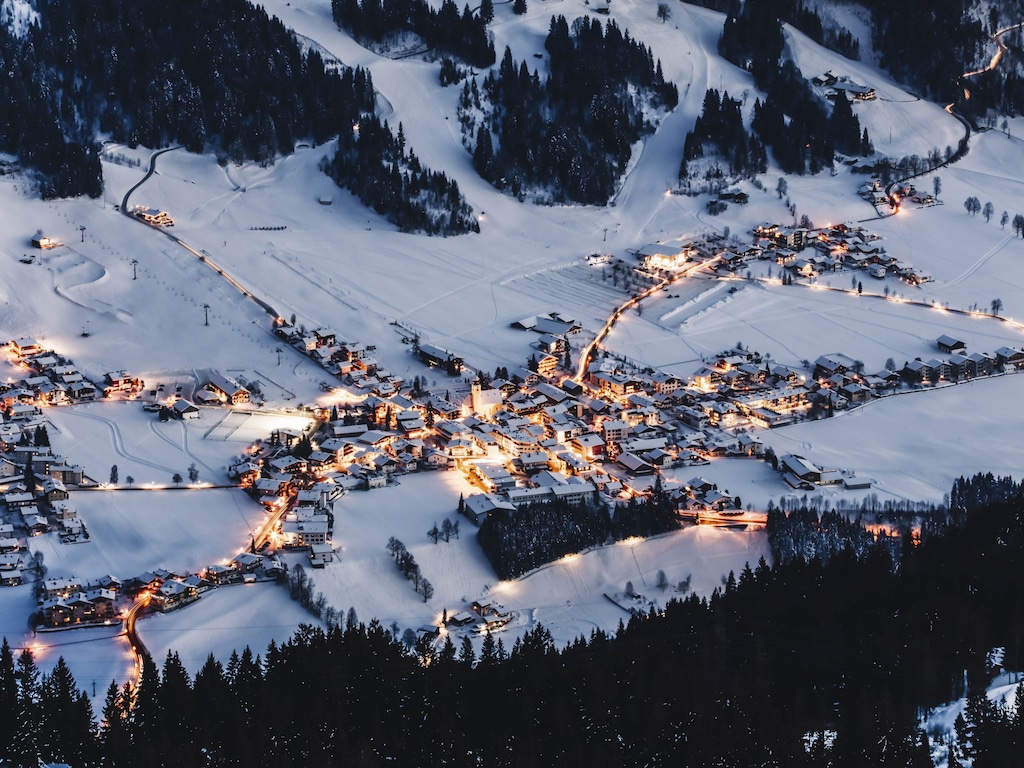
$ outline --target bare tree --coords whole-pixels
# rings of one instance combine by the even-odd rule
[[[671,11],[667,3],[662,2],[657,4],[657,18],[664,24],[671,16]]]
[[[993,316],[998,315],[1004,305],[1000,298],[996,298],[991,301],[991,312]]]
[[[989,223],[991,219],[994,214],[994,205],[990,202],[986,202],[983,207],[982,214],[985,219],[986,223]]]

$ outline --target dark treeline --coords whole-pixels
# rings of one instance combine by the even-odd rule
[[[986,13],[980,14],[975,3],[965,0],[912,0],[894,5],[883,0],[865,0],[864,4],[871,12],[872,47],[879,53],[882,66],[917,93],[941,103],[956,101],[961,112],[979,121],[991,110],[1012,115],[1024,111],[1024,78],[1020,65],[1019,52],[997,70],[971,79],[968,85],[972,97],[967,101],[957,82],[964,71],[987,62],[996,49],[990,36],[1002,26],[1014,23],[1019,17],[1019,3],[989,6]],[[726,13],[733,21],[726,21],[727,36],[722,51],[730,61],[757,73],[765,61],[777,61],[777,57],[768,54],[779,45],[775,35],[758,35],[769,28],[758,26],[775,18],[791,24],[814,40],[850,58],[859,58],[859,44],[848,31],[840,26],[823,22],[814,5],[806,5],[799,0],[762,0],[740,4],[737,0],[705,0],[701,4]],[[753,23],[744,25],[740,20],[745,16]]]
[[[754,105],[751,127],[765,145],[771,147],[775,160],[784,171],[790,173],[814,173],[831,165],[836,151],[851,155],[867,154],[873,151],[865,128],[864,132],[843,93],[837,94],[831,113],[813,92],[808,82],[790,60],[780,63],[784,47],[784,39],[778,10],[770,3],[747,3],[727,17],[719,43],[719,52],[728,60],[752,73],[756,86],[766,93],[764,101],[758,99]]]
[[[768,511],[767,533],[775,562],[788,562],[795,559],[809,560],[816,557],[826,563],[831,557],[850,549],[860,557],[876,546],[883,546],[895,563],[899,560],[902,546],[899,535],[876,536],[864,526],[864,514],[853,516],[833,510],[818,511],[812,507],[803,506],[787,513],[770,505]],[[894,524],[890,529],[898,530]],[[906,519],[900,527],[905,527]]]
[[[728,173],[748,177],[767,172],[767,156],[764,146],[757,138],[750,135],[744,128],[740,101],[731,98],[727,92],[720,95],[716,89],[709,89],[706,93],[701,114],[697,118],[693,130],[687,133],[684,144],[684,155],[679,174],[681,179],[689,176],[688,167],[691,162],[708,154],[713,154],[722,158],[727,166]]]
[[[782,21],[790,24],[802,32],[815,42],[854,60],[859,59],[859,43],[846,28],[834,22],[824,22],[819,14],[817,4],[810,7],[797,0],[761,0],[758,4],[765,10],[776,16]],[[738,14],[741,4],[738,0],[698,0],[695,4],[734,16]]]
[[[662,488],[659,477],[651,496],[645,499],[631,498],[628,502],[616,505],[611,512],[604,506],[585,504],[573,505],[560,501],[525,505],[513,513],[499,511],[489,516],[480,526],[478,537],[481,548],[499,577],[503,579],[514,578],[542,565],[595,546],[636,536],[650,536],[677,529],[679,525],[672,501]]]
[[[364,203],[406,232],[423,232],[430,234],[455,235],[479,231],[479,223],[455,181],[442,172],[433,171],[423,166],[414,152],[405,150],[404,132],[400,123],[397,138],[385,121],[383,125],[375,115],[365,115],[359,123],[358,131],[346,131],[338,138],[338,151],[325,165],[325,171],[341,186],[349,189]]]
[[[866,0],[865,4],[872,12],[872,44],[880,55],[881,64],[898,79],[927,97],[940,102],[951,101],[959,96],[956,91],[956,83],[960,75],[975,62],[987,61],[993,51],[989,30],[977,13],[977,6],[969,0],[908,0],[897,7],[879,0]]]
[[[375,196],[364,187],[393,170],[398,139],[390,135],[358,142],[351,127],[362,120],[373,134],[375,93],[369,72],[359,68],[329,69],[315,50],[304,54],[294,37],[277,18],[243,0],[194,0],[173,4],[99,0],[87,3],[39,0],[40,21],[21,41],[0,29],[0,62],[10,75],[0,79],[0,97],[7,107],[0,113],[0,149],[18,154],[24,163],[46,177],[40,185],[44,196],[99,195],[103,181],[94,136],[98,132],[131,146],[159,147],[178,142],[192,152],[215,151],[220,161],[272,163],[276,155],[292,153],[301,138],[320,144],[339,134],[341,154],[359,170],[359,176],[336,175],[365,202],[406,229],[465,231],[451,227],[450,218],[465,219],[464,200],[447,184],[437,203],[419,188],[433,189],[442,183],[430,172],[419,168],[406,199],[399,205],[390,194],[393,184]],[[442,228],[430,225],[439,216],[447,220]]]
[[[0,70],[5,74],[0,79],[0,102],[5,106],[0,112],[0,151],[17,155],[24,166],[37,172],[39,191],[44,199],[85,195],[95,198],[102,194],[102,174],[98,148],[89,131],[81,128],[73,118],[73,113],[63,113],[62,108],[69,105],[52,87],[55,77],[45,57],[34,40],[39,34],[33,33],[22,39],[13,36],[6,25],[0,24]]]
[[[676,87],[663,78],[660,62],[655,62],[649,49],[611,22],[605,25],[582,16],[570,25],[563,16],[552,18],[545,46],[550,58],[550,77],[543,81],[535,70],[531,75],[525,61],[517,65],[507,47],[498,70],[489,72],[482,87],[490,106],[484,105],[485,117],[475,134],[474,166],[483,178],[516,196],[540,188],[554,201],[601,205],[607,204],[629,159],[632,144],[651,129],[642,116],[642,101],[673,108],[679,99]],[[476,84],[465,83],[460,108],[464,111],[478,105],[480,95],[473,92]]]
[[[445,0],[437,10],[424,0],[332,0],[332,11],[335,22],[358,39],[381,43],[387,38],[410,32],[419,36],[429,48],[437,48],[460,58],[473,66],[486,67],[495,62],[495,50],[487,28],[490,18],[483,12],[474,14],[467,4],[461,13],[453,0]]]
[[[211,657],[193,678],[171,652],[160,667],[147,659],[139,688],[109,686],[98,729],[91,724],[89,705],[62,663],[42,679],[28,650],[16,657],[6,645],[0,655],[0,708],[11,716],[0,719],[0,760],[35,768],[40,758],[84,766],[378,766],[683,765],[922,768],[933,764],[918,719],[922,710],[967,693],[968,706],[957,727],[962,739],[950,765],[969,757],[976,768],[1010,765],[1024,746],[1024,709],[1008,710],[986,703],[981,693],[992,671],[987,660],[991,648],[1004,647],[1006,667],[1020,670],[1024,619],[1024,488],[1016,482],[981,476],[957,484],[958,508],[904,547],[898,568],[884,545],[837,552],[825,562],[817,556],[747,567],[707,598],[692,596],[633,618],[612,635],[596,630],[559,650],[543,625],[526,633],[508,650],[488,634],[478,657],[468,639],[405,644],[376,621],[361,625],[354,616],[325,630],[303,626],[289,642],[270,645],[261,658],[247,649],[222,665]]]

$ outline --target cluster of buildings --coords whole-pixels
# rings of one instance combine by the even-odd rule
[[[199,573],[179,574],[163,569],[143,573],[124,581],[109,575],[87,582],[75,577],[43,579],[38,596],[42,628],[66,628],[110,623],[121,620],[121,610],[140,598],[145,606],[161,612],[169,612],[193,603],[205,592],[219,586],[275,579],[285,571],[279,559],[245,551],[229,562],[210,566]]]
[[[58,405],[95,400],[103,390],[91,381],[69,360],[46,348],[35,339],[26,337],[11,340],[6,346],[14,364],[26,369],[25,377],[13,383],[0,384],[0,401],[8,417],[15,421],[28,421],[41,414],[40,406]]]
[[[919,358],[906,362],[899,374],[904,381],[911,385],[932,385],[943,382],[959,382],[996,373],[1014,372],[1024,367],[1024,350],[1006,346],[1001,347],[993,353],[983,352],[968,352],[966,343],[959,339],[943,334],[936,341],[937,350],[949,356],[924,360]]]
[[[121,582],[115,577],[109,575],[93,581],[85,582],[77,578],[47,578],[41,583],[39,608],[42,618],[42,626],[50,628],[65,628],[113,623],[120,620],[117,602],[121,589]]]
[[[373,356],[375,346],[353,341],[340,340],[334,330],[326,329],[305,330],[280,320],[275,326],[275,334],[285,342],[307,355],[326,371],[339,379],[360,389],[367,389],[379,396],[389,396],[399,391],[403,382],[401,377],[381,367]]]
[[[81,484],[83,476],[81,466],[67,464],[62,458],[51,453],[48,447],[25,445],[13,445],[0,455],[0,481],[5,489],[1,497],[4,511],[0,519],[0,586],[16,586],[23,583],[27,554],[26,539],[48,532],[57,532],[64,543],[72,543],[85,539],[88,535],[75,507],[70,502],[66,484]],[[26,466],[31,459],[35,487],[31,488],[26,482]]]
[[[891,274],[915,286],[933,279],[887,253],[878,236],[856,225],[838,224],[816,229],[810,229],[766,223],[754,228],[755,243],[741,251],[744,260],[751,258],[770,259],[798,277],[812,278],[822,274],[854,269],[865,270],[870,276],[881,279]],[[735,258],[727,255],[723,258],[728,264]]]

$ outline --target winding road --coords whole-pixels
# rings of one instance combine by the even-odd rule
[[[276,320],[281,317],[276,310],[265,301],[252,293],[221,267],[215,263],[205,251],[200,252],[178,237],[157,226],[151,225],[129,212],[129,200],[131,195],[147,181],[152,177],[156,170],[156,162],[158,157],[167,152],[173,151],[182,147],[171,147],[154,152],[151,156],[149,168],[143,178],[129,189],[122,198],[120,212],[129,218],[145,226],[158,231],[173,242],[186,250],[217,273],[243,295]]]

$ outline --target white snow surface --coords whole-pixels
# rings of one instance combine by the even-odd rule
[[[402,234],[335,186],[316,166],[333,148],[306,146],[271,166],[218,166],[214,158],[173,151],[158,157],[156,173],[129,201],[166,210],[176,221],[172,230],[156,232],[114,210],[141,176],[152,151],[107,144],[101,200],[40,201],[24,176],[0,176],[0,337],[36,336],[99,380],[105,371],[127,368],[147,381],[194,386],[209,368],[261,381],[267,413],[225,422],[224,412],[204,409],[198,422],[159,424],[135,405],[105,404],[46,411],[56,449],[102,483],[114,464],[146,491],[75,491],[72,496],[91,534],[91,542],[67,547],[46,536],[31,540],[54,576],[131,576],[146,568],[189,569],[226,560],[246,547],[263,511],[238,491],[223,489],[154,490],[195,462],[202,483],[223,484],[230,459],[275,426],[295,425],[299,403],[332,402],[319,388],[328,375],[271,335],[271,317],[167,235],[182,239],[287,318],[377,346],[376,357],[389,370],[453,390],[460,384],[418,364],[391,322],[399,320],[429,342],[456,350],[475,369],[524,364],[534,336],[509,327],[516,318],[555,310],[575,316],[591,337],[625,296],[583,258],[598,249],[623,259],[643,244],[727,228],[742,237],[761,221],[792,222],[774,191],[778,170],[764,176],[765,193],[745,184],[752,201],[711,218],[704,213],[707,198],[672,195],[683,144],[709,86],[727,90],[750,110],[757,95],[748,75],[714,54],[723,16],[685,4],[673,5],[670,23],[660,24],[651,3],[616,0],[611,17],[650,47],[680,91],[680,104],[639,149],[612,207],[542,207],[503,196],[474,175],[456,125],[457,88],[439,88],[436,62],[383,59],[333,27],[328,0],[289,3],[267,0],[267,10],[347,64],[370,67],[388,121],[403,124],[408,142],[425,164],[452,175],[481,218],[481,234],[447,239]],[[430,525],[454,514],[459,494],[470,489],[455,473],[402,478],[400,486],[347,495],[340,503],[335,538],[339,561],[310,574],[334,607],[413,629],[482,597],[493,597],[515,613],[504,639],[542,621],[561,643],[625,619],[624,583],[658,604],[672,596],[653,587],[657,571],[706,595],[731,571],[768,554],[763,534],[696,527],[647,541],[603,547],[500,584],[486,562],[465,519],[460,540],[434,545],[425,536]],[[606,345],[642,364],[687,374],[706,356],[741,341],[791,366],[833,351],[864,360],[870,372],[885,362],[935,355],[930,340],[954,332],[979,351],[1024,343],[1020,325],[885,301],[879,284],[858,273],[872,297],[758,283],[731,294],[704,279],[678,286],[620,323]],[[1001,298],[1005,317],[1024,317],[1023,241],[998,226],[1000,212],[1021,210],[1024,120],[1016,119],[1009,132],[975,135],[966,159],[941,171],[943,205],[904,210],[884,220],[854,194],[863,178],[847,172],[788,178],[791,202],[816,223],[863,220],[893,254],[936,278],[919,289],[886,281],[905,298],[963,308]],[[798,449],[814,460],[872,477],[889,497],[939,501],[955,476],[981,469],[1019,474],[1024,461],[1005,414],[1020,397],[1024,376],[892,397],[850,414],[761,435],[777,451]],[[194,672],[210,652],[222,659],[248,643],[257,653],[311,619],[273,585],[244,585],[205,594],[196,605],[139,624],[158,661],[173,648]],[[962,128],[939,107],[907,93],[868,63],[847,61],[787,29],[789,52],[808,77],[830,68],[877,89],[881,98],[854,107],[880,151],[895,158],[956,144]],[[64,654],[82,685],[101,699],[109,680],[127,680],[132,669],[123,638],[111,640],[109,629],[33,635],[26,624],[34,608],[30,586],[0,590],[0,631],[19,647],[36,647],[44,669]],[[592,12],[582,2],[533,3],[523,18],[499,3],[494,24],[496,46],[535,67],[552,12],[572,18]],[[675,480],[704,474],[757,508],[789,490],[761,462],[731,460],[696,468]],[[392,534],[406,543],[437,590],[425,604],[393,568],[383,545]],[[65,244],[21,264],[37,228]],[[994,220],[968,216],[961,202],[972,194],[995,205]],[[850,276],[831,277],[835,287],[849,287]],[[21,377],[3,361],[0,375]]]

